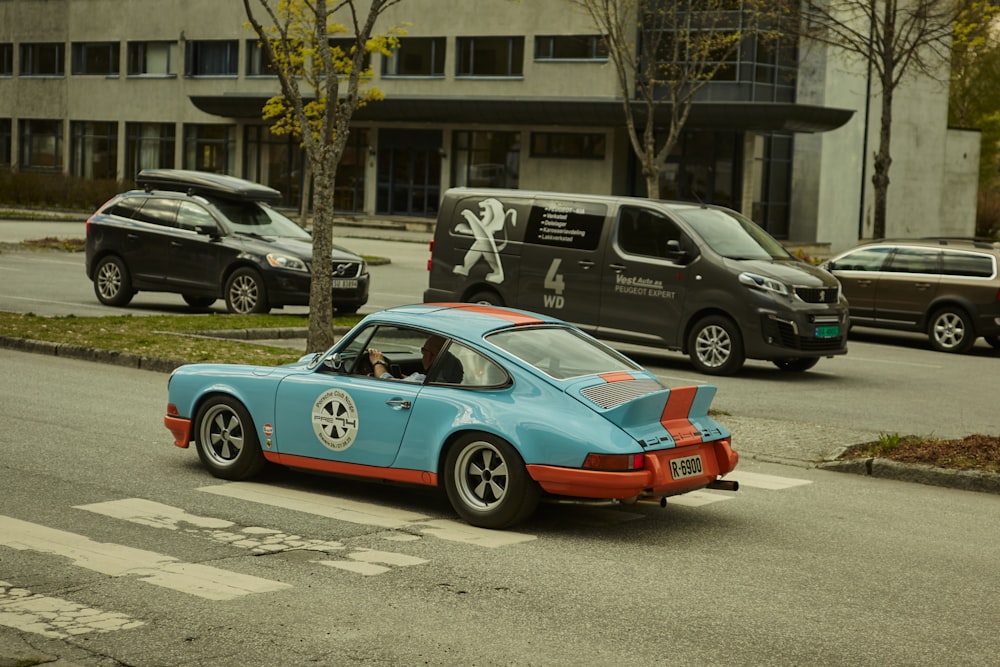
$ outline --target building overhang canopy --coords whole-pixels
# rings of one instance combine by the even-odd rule
[[[626,121],[621,100],[593,99],[490,97],[470,98],[397,96],[370,103],[354,112],[354,122],[427,124],[510,125],[577,127],[623,127]],[[854,114],[853,110],[792,103],[728,102],[703,102],[693,104],[685,127],[689,129],[812,133],[833,130],[847,123]],[[191,96],[192,103],[201,111],[218,116],[237,119],[260,119],[267,96],[234,95]],[[670,121],[670,105],[662,104],[655,109],[657,126],[668,126]],[[632,103],[638,124],[644,122],[645,110],[641,104]]]

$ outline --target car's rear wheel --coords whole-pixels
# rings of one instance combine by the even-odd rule
[[[94,286],[95,294],[100,302],[110,306],[125,306],[130,302],[134,294],[128,269],[120,258],[112,255],[102,258],[98,263],[94,273]]]
[[[490,290],[485,290],[474,294],[466,300],[469,303],[492,306],[504,306],[503,300],[497,292]]]
[[[732,375],[739,371],[745,361],[742,337],[738,327],[730,318],[718,315],[712,315],[699,320],[691,330],[688,341],[688,353],[693,366],[700,372],[711,375]]]
[[[227,281],[225,289],[225,300],[229,312],[239,314],[257,314],[269,312],[270,308],[263,279],[259,272],[251,268],[243,267],[233,272]]]
[[[971,320],[963,309],[956,307],[944,307],[935,312],[931,318],[928,328],[928,334],[932,347],[936,350],[944,352],[959,353],[967,352],[973,345],[976,337]]]
[[[184,301],[191,307],[197,309],[202,309],[210,307],[217,299],[213,297],[209,297],[189,295],[183,295]]]
[[[537,484],[531,479],[519,454],[508,442],[489,434],[474,433],[462,436],[449,450],[445,461],[444,484],[451,505],[461,517],[474,526],[495,529],[507,528],[528,518],[536,509],[541,492]]]
[[[237,400],[229,396],[220,395],[208,399],[198,411],[195,421],[195,438],[199,458],[215,477],[230,480],[242,480],[256,475],[264,467],[265,462],[251,417],[245,407]]]
[[[780,370],[788,372],[804,372],[814,367],[819,362],[818,358],[800,358],[790,358],[774,360],[773,363]]]

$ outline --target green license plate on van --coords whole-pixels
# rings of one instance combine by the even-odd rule
[[[820,326],[815,328],[815,337],[820,338],[829,338],[838,337],[840,333],[840,328],[837,324],[833,326]]]

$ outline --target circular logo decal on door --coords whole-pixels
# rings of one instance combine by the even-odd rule
[[[313,406],[312,415],[313,429],[320,441],[328,448],[335,451],[341,451],[350,447],[356,437],[358,429],[358,421],[356,405],[350,395],[339,389],[330,389],[320,395]]]

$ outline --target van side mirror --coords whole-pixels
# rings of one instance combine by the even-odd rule
[[[687,263],[691,259],[691,255],[684,249],[683,249],[679,240],[667,240],[666,254],[667,258],[681,264]]]

